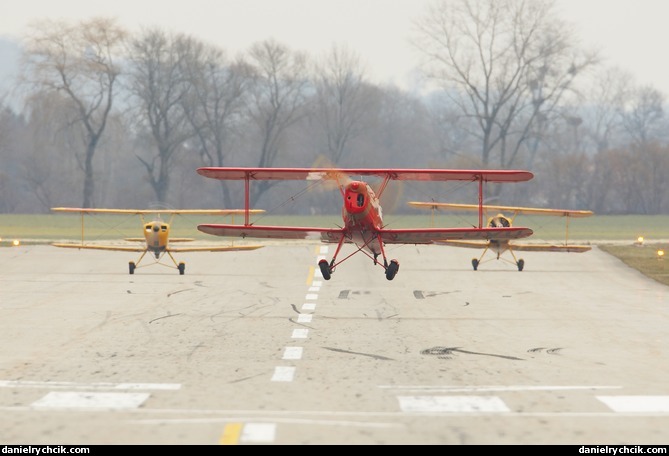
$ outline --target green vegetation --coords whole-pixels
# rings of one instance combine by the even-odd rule
[[[617,257],[627,265],[660,282],[669,285],[669,241],[669,216],[642,216],[636,215],[614,216],[596,216],[569,220],[569,242],[595,244],[602,250]],[[0,214],[0,246],[6,247],[11,246],[14,239],[18,239],[23,244],[42,244],[63,240],[81,240],[82,217],[77,214]],[[141,235],[141,219],[134,215],[89,215],[84,217],[85,241],[116,240]],[[394,228],[441,226],[472,226],[477,224],[477,217],[439,214],[433,217],[429,212],[421,215],[386,215],[384,219],[388,226]],[[201,223],[243,223],[243,218],[239,216],[234,217],[179,215],[172,222],[172,236],[220,242],[218,238],[199,232],[196,227]],[[564,242],[566,224],[563,218],[543,216],[516,218],[516,225],[528,226],[535,231],[531,239]],[[341,223],[341,215],[327,216],[256,216],[251,222],[272,225],[325,226],[336,226]],[[658,260],[657,249],[665,249],[668,258]],[[646,241],[643,246],[636,245],[636,239],[642,235]]]
[[[669,256],[669,242],[656,243],[637,245],[624,244],[624,245],[604,243],[597,245],[600,249],[618,258],[627,265],[639,271],[643,274],[665,285],[669,285],[669,258],[664,258],[664,256],[658,255],[658,251],[664,252]]]

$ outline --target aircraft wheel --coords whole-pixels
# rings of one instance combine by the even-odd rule
[[[523,259],[519,259],[517,264],[519,272],[520,271],[522,271],[524,267],[524,261]]]
[[[181,262],[183,263],[179,263],[178,268],[180,275],[184,275],[185,271],[185,263]]]
[[[476,271],[478,267],[479,263],[478,259],[474,258],[472,261],[473,270]]]
[[[331,272],[328,261],[324,259],[321,259],[318,264],[321,271],[322,277],[323,275],[324,280],[330,280],[331,276]]]
[[[390,264],[389,265],[386,269],[386,276],[387,280],[393,280],[393,279],[398,271],[399,267],[399,264],[397,260],[391,260]]]
[[[129,262],[129,274],[133,275],[136,267],[136,266],[134,262]]]

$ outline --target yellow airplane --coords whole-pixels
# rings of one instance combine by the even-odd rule
[[[170,238],[170,231],[171,223],[176,215],[241,215],[246,214],[246,210],[240,209],[223,209],[219,210],[209,209],[177,210],[125,209],[54,207],[51,211],[58,212],[81,213],[81,243],[52,243],[53,246],[67,248],[103,250],[133,252],[140,252],[141,254],[138,260],[129,262],[129,273],[133,274],[146,254],[150,252],[156,258],[154,263],[176,268],[182,276],[185,272],[185,263],[176,261],[172,254],[180,252],[200,252],[204,251],[215,252],[253,250],[263,247],[262,245],[195,246],[174,248],[169,244],[193,241],[196,240],[191,238]],[[117,214],[140,215],[144,237],[130,238],[125,238],[125,241],[145,243],[141,245],[108,245],[84,243],[84,216],[88,214]],[[174,266],[160,262],[163,255],[168,255]],[[160,217],[161,213],[170,215],[170,222],[165,222]],[[157,215],[156,218],[146,221],[145,216],[149,214]],[[264,210],[248,210],[252,213],[260,213]]]
[[[528,214],[566,217],[566,235],[564,244],[536,243],[529,243],[517,242],[506,239],[491,239],[482,241],[452,240],[435,241],[435,244],[447,245],[451,246],[484,249],[480,257],[472,259],[472,267],[476,272],[486,253],[490,250],[496,254],[496,259],[506,261],[517,266],[519,272],[523,270],[525,263],[523,259],[516,259],[514,251],[561,252],[581,253],[591,250],[591,246],[578,244],[568,244],[569,219],[576,217],[585,217],[593,215],[593,211],[579,210],[549,209],[524,207],[462,204],[426,202],[409,202],[408,204],[415,207],[432,209],[433,215],[436,210],[444,210],[449,211],[456,210],[477,211],[481,210],[485,213],[499,211],[496,215],[489,217],[487,223],[487,227],[511,227],[515,218],[519,214]],[[513,262],[501,256],[507,250],[513,258]],[[506,216],[502,212],[513,213],[513,216]]]

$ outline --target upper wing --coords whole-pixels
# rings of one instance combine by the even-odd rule
[[[558,216],[581,217],[585,217],[593,215],[593,211],[581,210],[551,209],[509,206],[486,205],[481,205],[483,211],[491,211],[512,212],[518,214],[532,214]],[[429,202],[409,202],[408,204],[413,206],[433,209],[456,210],[465,210],[478,211],[479,205],[469,204],[443,203]]]
[[[107,245],[88,244],[76,243],[52,243],[51,245],[58,247],[69,248],[85,249],[100,250],[123,251],[130,252],[143,252],[148,249],[144,246],[129,246]]]
[[[196,215],[241,215],[246,213],[246,209],[168,209],[164,210],[160,209],[121,209],[99,208],[85,208],[63,207],[55,207],[50,210],[59,212],[94,213],[119,214],[131,214],[135,215],[152,214],[173,214]],[[261,213],[266,211],[258,209],[249,209],[248,213]]]
[[[449,181],[453,180],[464,181],[513,182],[527,181],[533,178],[533,174],[527,171],[517,170],[475,170],[453,169],[373,169],[369,168],[357,169],[325,168],[239,168],[217,167],[203,167],[196,170],[199,174],[205,177],[224,180],[339,180],[343,177],[358,176],[373,176],[395,180],[438,181]]]
[[[515,239],[530,236],[533,231],[527,228],[439,228],[401,229],[385,229],[378,231],[384,243],[391,244],[425,244],[444,239]],[[220,236],[289,239],[313,239],[328,242],[339,242],[342,236],[347,236],[348,231],[340,228],[335,229],[327,228],[272,226],[264,226],[252,225],[248,226],[211,224],[198,224],[198,230],[206,233]]]

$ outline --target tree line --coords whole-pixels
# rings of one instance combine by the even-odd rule
[[[0,99],[0,211],[7,213],[42,213],[54,206],[139,208],[162,206],[181,208],[242,208],[244,187],[237,182],[212,181],[195,174],[196,167],[207,166],[387,168],[464,168],[529,169],[536,177],[528,183],[491,186],[488,194],[496,204],[594,210],[598,214],[669,214],[669,146],[664,94],[650,86],[637,86],[631,76],[620,69],[606,66],[596,51],[582,50],[570,25],[558,17],[553,0],[434,0],[416,22],[412,43],[423,58],[419,69],[425,80],[420,92],[370,82],[362,58],[352,49],[335,45],[324,55],[312,56],[271,39],[254,43],[246,52],[232,57],[224,48],[178,32],[152,27],[131,35],[112,18],[95,17],[76,23],[46,20],[34,25],[23,41],[20,77],[16,84],[25,103],[18,112]],[[455,187],[404,184],[402,198],[472,202],[472,190]],[[252,207],[278,207],[291,191],[304,191],[297,182],[283,187],[277,181],[258,181],[251,186]],[[340,202],[326,192],[306,191],[305,202],[298,207],[298,213],[337,213]],[[400,199],[398,191],[386,197]]]

